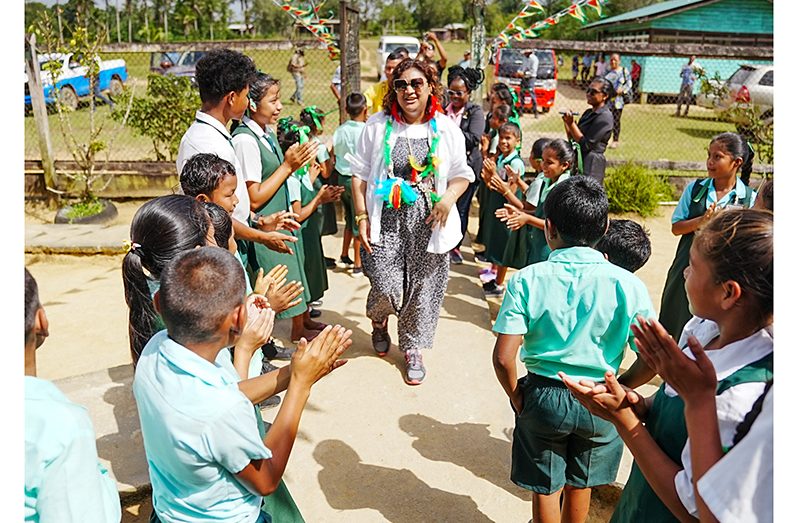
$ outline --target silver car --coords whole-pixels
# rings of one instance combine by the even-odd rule
[[[774,86],[773,79],[774,69],[773,65],[759,65],[741,64],[738,70],[724,83],[726,94],[721,100],[710,94],[702,94],[697,97],[697,105],[712,108],[718,113],[723,113],[731,109],[754,109],[759,118],[769,125],[773,120],[773,92]],[[745,128],[751,125],[747,111],[732,111],[727,114],[739,128]]]

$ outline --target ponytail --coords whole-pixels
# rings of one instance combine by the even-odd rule
[[[129,340],[131,357],[135,368],[144,347],[154,333],[157,314],[155,310],[149,287],[140,256],[136,250],[131,250],[124,256],[122,268],[125,298],[129,308]]]
[[[713,137],[710,143],[719,143],[723,146],[724,150],[734,158],[741,158],[742,162],[739,171],[739,176],[742,182],[748,187],[753,166],[753,161],[755,154],[752,145],[740,135],[732,132],[724,132]]]
[[[740,178],[743,183],[747,186],[749,185],[750,177],[753,167],[753,162],[755,155],[754,150],[750,142],[746,141],[745,144],[745,148],[743,158],[743,162],[740,168]]]

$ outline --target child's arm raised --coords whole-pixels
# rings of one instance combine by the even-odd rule
[[[651,487],[660,499],[681,522],[696,521],[682,504],[675,487],[675,478],[681,467],[676,463],[659,447],[636,414],[628,398],[628,394],[637,394],[632,391],[628,391],[621,386],[612,372],[608,371],[605,375],[605,383],[597,385],[584,380],[578,383],[560,371],[559,376],[575,397],[581,403],[593,414],[613,423],[622,439],[633,455],[636,463]]]
[[[344,362],[336,361],[351,344],[351,331],[339,326],[328,326],[310,344],[302,340],[291,362],[291,375],[287,392],[277,415],[263,442],[272,452],[272,459],[254,460],[236,475],[246,486],[261,495],[268,495],[276,489],[283,474],[297,434],[300,417],[309,397],[311,387],[320,379]]]

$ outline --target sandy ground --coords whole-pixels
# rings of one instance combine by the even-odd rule
[[[367,278],[355,279],[341,271],[329,272],[331,290],[325,296],[321,321],[341,324],[353,330],[354,344],[348,353],[349,363],[317,384],[305,411],[285,479],[308,521],[527,521],[531,513],[530,495],[508,481],[513,415],[494,375],[490,357],[494,341],[489,310],[476,280],[477,270],[471,250],[465,247],[466,264],[453,267],[433,350],[426,353],[427,381],[417,388],[403,383],[403,361],[395,345],[385,358],[376,357],[370,346],[370,325],[364,314],[364,302],[369,286]],[[53,380],[128,364],[127,317],[121,277],[121,256],[28,256],[25,262],[39,283],[40,294],[50,321],[51,336],[38,353],[39,376]],[[671,208],[662,208],[660,216],[644,221],[651,233],[653,257],[639,273],[658,308],[662,286],[676,246],[669,224]],[[124,521],[146,521],[150,508],[146,505],[127,509]],[[337,257],[340,252],[340,237],[324,237],[325,253]],[[275,336],[287,344],[288,323],[277,326]],[[122,203],[120,215],[130,217],[138,203]],[[606,521],[606,514],[593,513],[592,521]],[[264,419],[272,420],[277,410],[265,410]],[[392,337],[396,341],[395,320],[390,321]]]

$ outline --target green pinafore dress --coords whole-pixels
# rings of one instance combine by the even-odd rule
[[[252,250],[247,258],[247,262],[253,274],[257,273],[258,268],[263,268],[264,274],[280,263],[288,267],[287,281],[299,281],[305,290],[300,297],[302,301],[298,304],[280,313],[276,317],[281,319],[294,317],[305,312],[310,298],[309,287],[304,269],[304,258],[301,233],[288,231],[280,231],[298,237],[298,242],[290,244],[293,254],[275,252],[259,242],[249,242]],[[267,132],[269,146],[265,145],[246,125],[241,125],[233,131],[233,136],[240,134],[248,134],[254,138],[258,144],[261,159],[262,171],[262,182],[269,178],[283,161],[283,154],[273,137]],[[277,212],[291,210],[287,186],[284,182],[271,199],[256,211],[259,216],[267,216]],[[241,252],[241,246],[242,242],[238,244]]]
[[[504,258],[511,231],[506,227],[505,223],[499,220],[495,215],[496,210],[501,209],[507,201],[503,195],[487,187],[480,208],[480,214],[483,220],[481,229],[483,242],[486,248],[484,255],[489,262],[502,266],[508,266]],[[502,169],[518,156],[517,151],[513,151],[507,158],[497,162],[497,172],[501,172]],[[516,196],[523,199],[523,194],[516,190]]]
[[[669,458],[681,466],[681,455],[688,438],[684,412],[684,402],[679,396],[671,397],[664,393],[664,383],[656,393],[653,404],[646,420],[646,427],[652,437]],[[634,463],[629,478],[609,523],[670,523],[678,521],[649,485],[636,463]],[[746,365],[718,383],[716,395],[720,395],[730,388],[745,383],[767,382],[773,378],[773,352],[757,361]]]
[[[305,221],[302,225],[301,233],[304,251],[304,266],[310,297],[309,302],[321,299],[328,286],[327,270],[324,260],[321,237],[323,231],[324,217],[323,209],[319,207]],[[306,206],[315,198],[318,193],[314,183],[312,190],[307,186],[310,185],[308,175],[305,174],[301,184],[301,206]]]
[[[659,321],[673,338],[679,339],[684,326],[693,316],[689,309],[689,304],[684,286],[685,282],[683,272],[689,264],[689,253],[696,233],[690,233],[681,236],[674,259],[667,275],[661,301]],[[703,180],[698,180],[693,184],[688,215],[686,219],[693,219],[705,214],[709,184],[705,184]],[[751,193],[750,188],[746,187],[746,193],[740,202],[745,208],[750,207]]]

